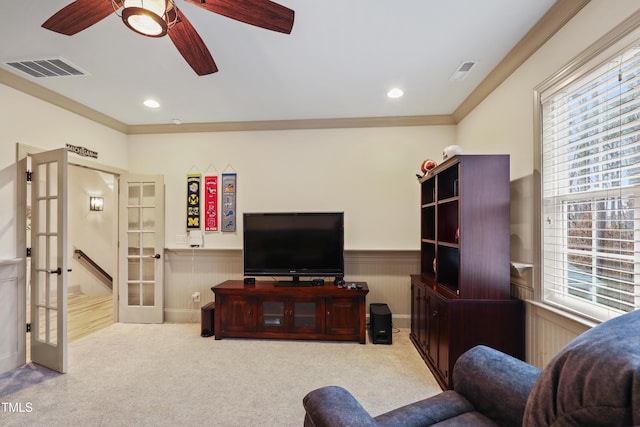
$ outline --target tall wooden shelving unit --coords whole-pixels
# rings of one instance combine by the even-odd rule
[[[411,275],[412,310],[411,339],[440,384],[444,389],[453,387],[451,373],[456,360],[465,351],[478,344],[491,346],[519,358],[524,358],[524,310],[522,302],[510,297],[510,268],[509,263],[510,219],[509,157],[505,155],[459,155],[444,162],[418,181],[421,187],[421,266],[419,274]]]

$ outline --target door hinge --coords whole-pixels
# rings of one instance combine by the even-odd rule
[[[27,247],[26,250],[26,257],[29,258],[31,257],[31,248]]]
[[[32,176],[33,172],[30,170],[26,170],[26,181],[28,182],[32,182]]]
[[[26,326],[26,332],[29,333],[31,332],[31,323],[27,323]]]

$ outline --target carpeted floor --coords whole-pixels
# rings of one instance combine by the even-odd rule
[[[226,426],[301,426],[304,418],[302,399],[307,392],[325,385],[339,385],[349,389],[369,412],[375,415],[440,392],[439,387],[410,341],[408,329],[393,335],[393,345],[306,341],[254,340],[201,338],[199,324],[176,324],[146,325],[117,323],[101,331],[69,344],[68,374],[60,375],[30,364],[0,376],[0,425],[57,426],[85,425],[98,426],[190,426],[203,425]]]

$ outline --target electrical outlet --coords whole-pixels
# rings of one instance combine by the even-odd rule
[[[192,294],[192,298],[194,302],[200,302],[200,292],[193,292]]]
[[[182,245],[186,246],[187,244],[187,236],[184,234],[179,234],[177,235],[176,236],[176,244],[178,245]]]

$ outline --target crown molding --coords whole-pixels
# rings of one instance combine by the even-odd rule
[[[148,125],[134,125],[128,127],[127,133],[131,135],[138,134],[153,134],[209,132],[259,131],[317,129],[352,128],[392,127],[407,126],[422,126],[455,125],[452,115],[424,115],[419,116],[377,117],[347,118],[312,119],[298,120],[248,121],[203,123],[188,123],[177,125],[170,124]]]
[[[29,80],[14,74],[6,70],[0,69],[0,83],[74,113],[110,128],[128,135],[172,133],[215,132],[281,130],[380,127],[454,125],[461,121],[575,15],[591,0],[558,0],[545,14],[451,115],[435,115],[384,117],[340,118],[234,122],[186,123],[178,125],[170,124],[146,125],[128,125],[77,102],[40,86]]]
[[[41,86],[27,79],[0,68],[0,83],[24,93],[54,105],[108,127],[123,133],[127,133],[127,125],[104,114],[90,108],[80,103]]]
[[[583,8],[588,4],[590,0],[558,0],[514,47],[492,71],[462,103],[452,115],[457,124],[461,121],[527,60]]]

